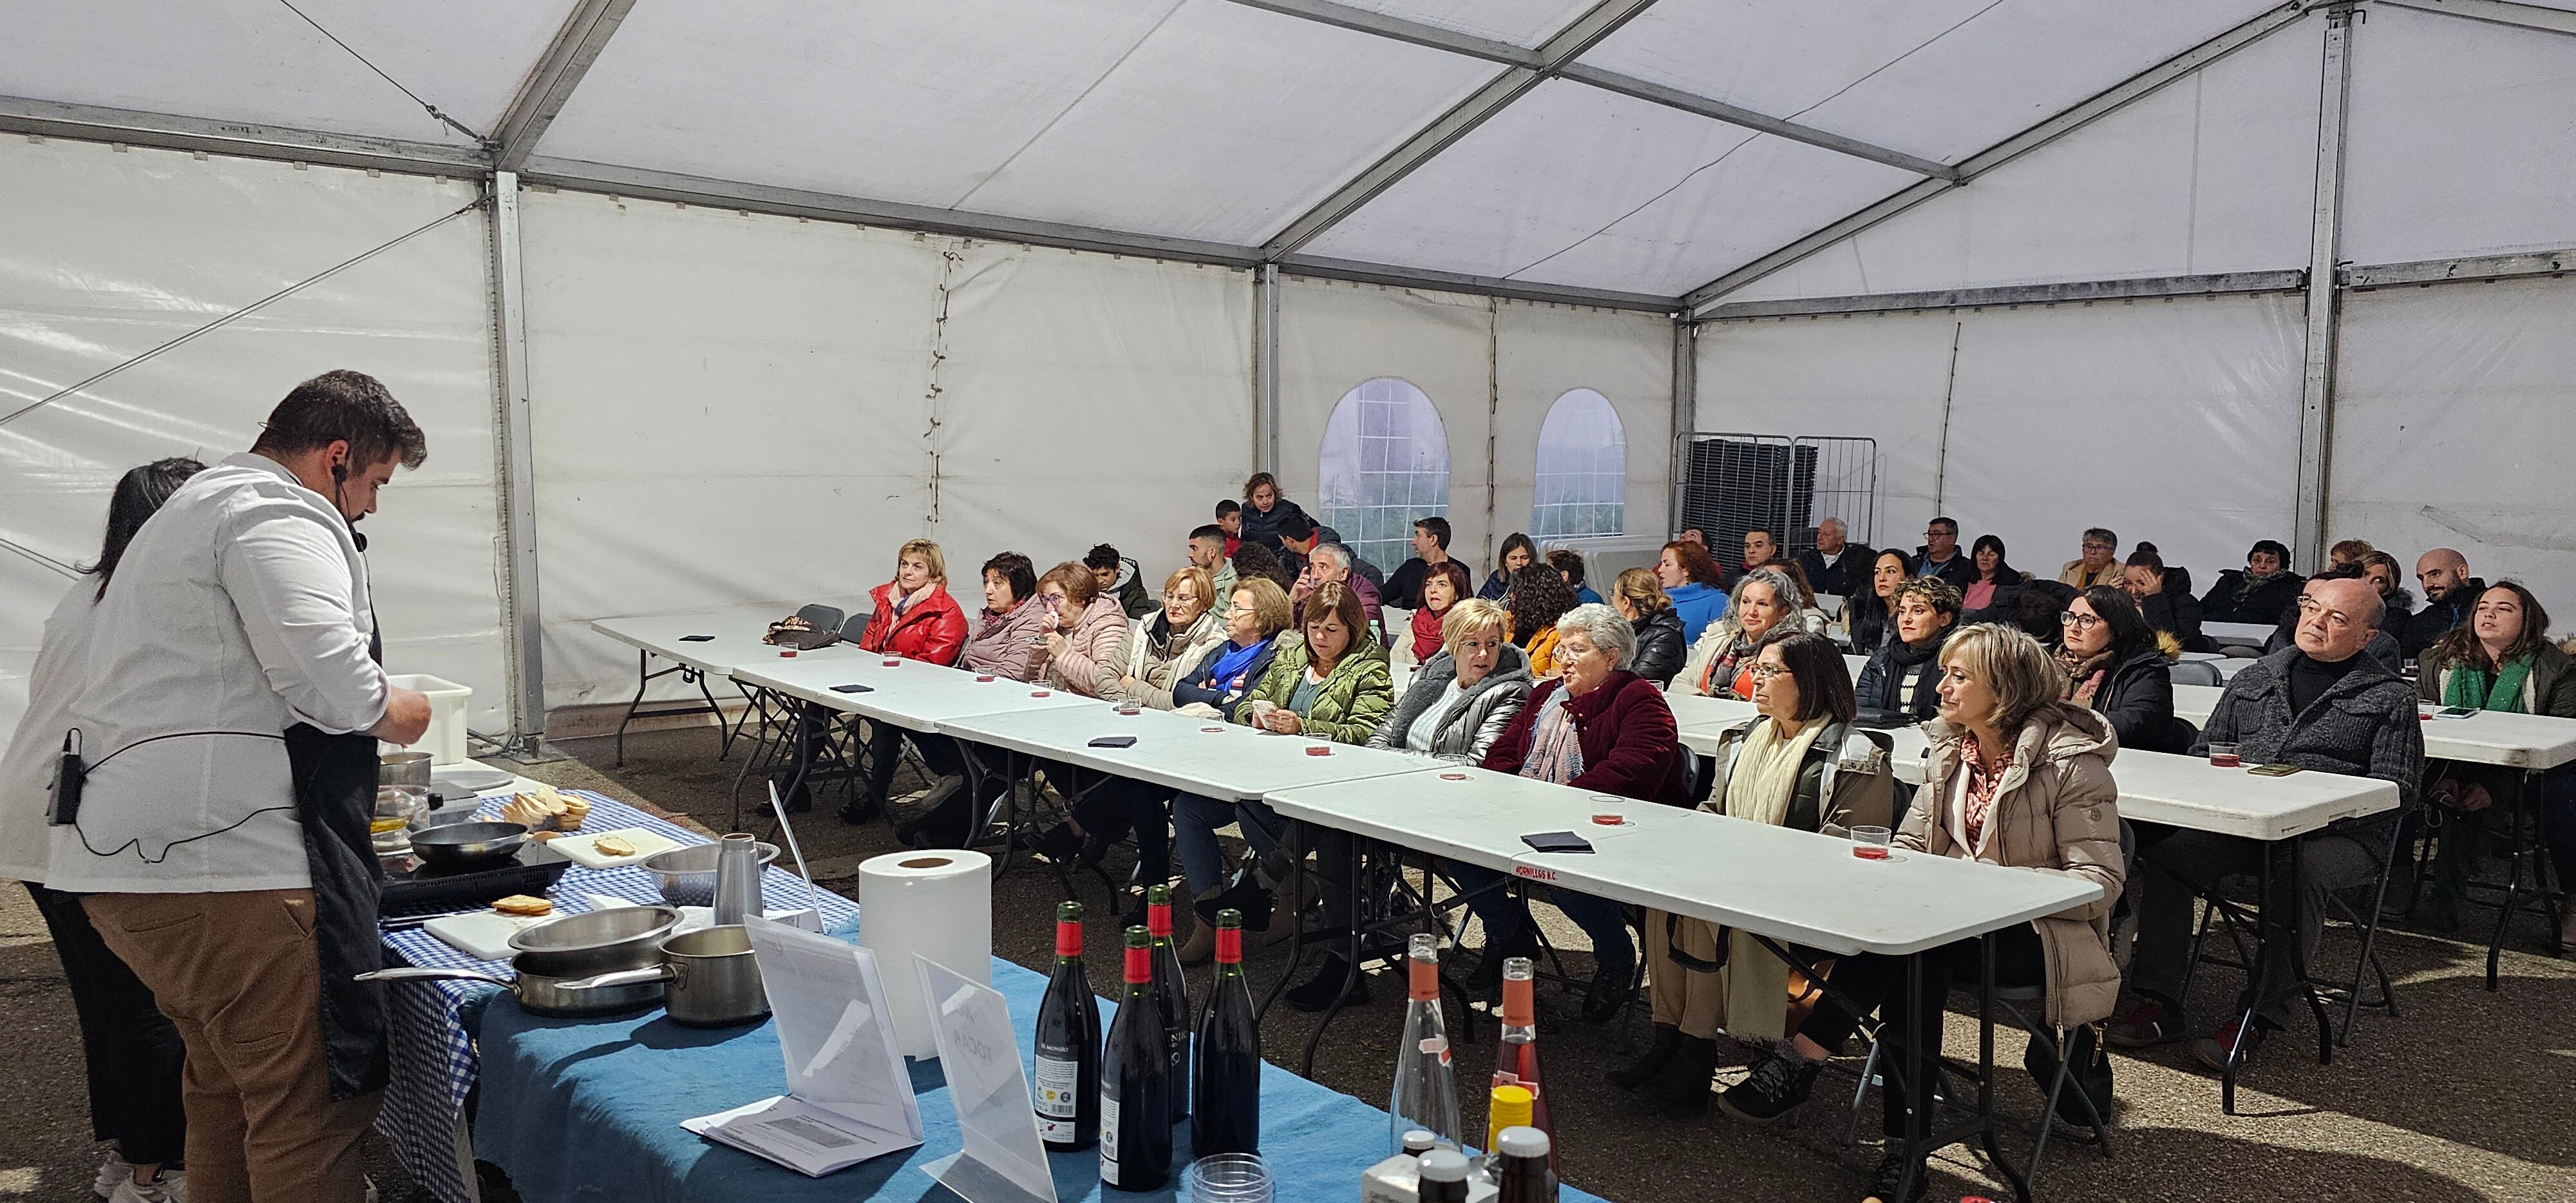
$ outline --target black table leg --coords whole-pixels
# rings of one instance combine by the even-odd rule
[[[1305,1046],[1300,1075],[1311,1080],[1313,1062],[1325,1030],[1344,1009],[1347,995],[1359,979],[1361,954],[1361,896],[1360,871],[1362,860],[1361,840],[1354,835],[1344,839],[1349,851],[1344,866],[1344,880],[1347,909],[1346,936],[1350,943],[1347,951],[1345,976],[1336,997],[1318,1021]]]

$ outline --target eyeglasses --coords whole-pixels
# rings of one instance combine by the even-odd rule
[[[1758,662],[1745,669],[1750,678],[1757,681],[1765,681],[1791,672],[1786,666]]]
[[[1258,614],[1258,607],[1239,604],[1229,606],[1228,613],[1232,615],[1253,616]]]
[[[2079,631],[2088,631],[2103,624],[2103,619],[2095,614],[2078,614],[2070,610],[2060,614],[2061,625]]]
[[[2087,542],[2081,545],[2085,551],[2102,551],[2106,552],[2116,550],[2112,545],[2095,542]]]

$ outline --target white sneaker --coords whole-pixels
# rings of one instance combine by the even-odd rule
[[[132,1174],[131,1166],[117,1151],[111,1148],[97,1174],[93,1189],[95,1195],[101,1199],[110,1199],[119,1182],[131,1180]]]
[[[110,1203],[188,1203],[184,1174],[163,1171],[152,1184],[147,1185],[134,1182],[130,1170],[116,1185],[112,1193],[106,1196]]]

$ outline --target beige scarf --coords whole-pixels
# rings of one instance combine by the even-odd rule
[[[1709,805],[1719,813],[1768,825],[1779,825],[1786,818],[1806,756],[1827,724],[1810,720],[1798,734],[1781,740],[1775,721],[1761,721],[1750,730],[1736,756],[1733,770],[1712,795]],[[1742,931],[1731,931],[1727,960],[1723,970],[1726,1030],[1739,1040],[1778,1039],[1784,1037],[1789,966],[1757,940]]]

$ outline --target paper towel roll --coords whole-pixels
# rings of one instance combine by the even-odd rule
[[[991,859],[981,852],[940,850],[887,854],[864,861],[858,869],[861,944],[876,953],[899,1044],[904,1055],[928,1060],[937,1057],[936,1039],[913,957],[916,953],[980,984],[989,985],[992,941]]]

